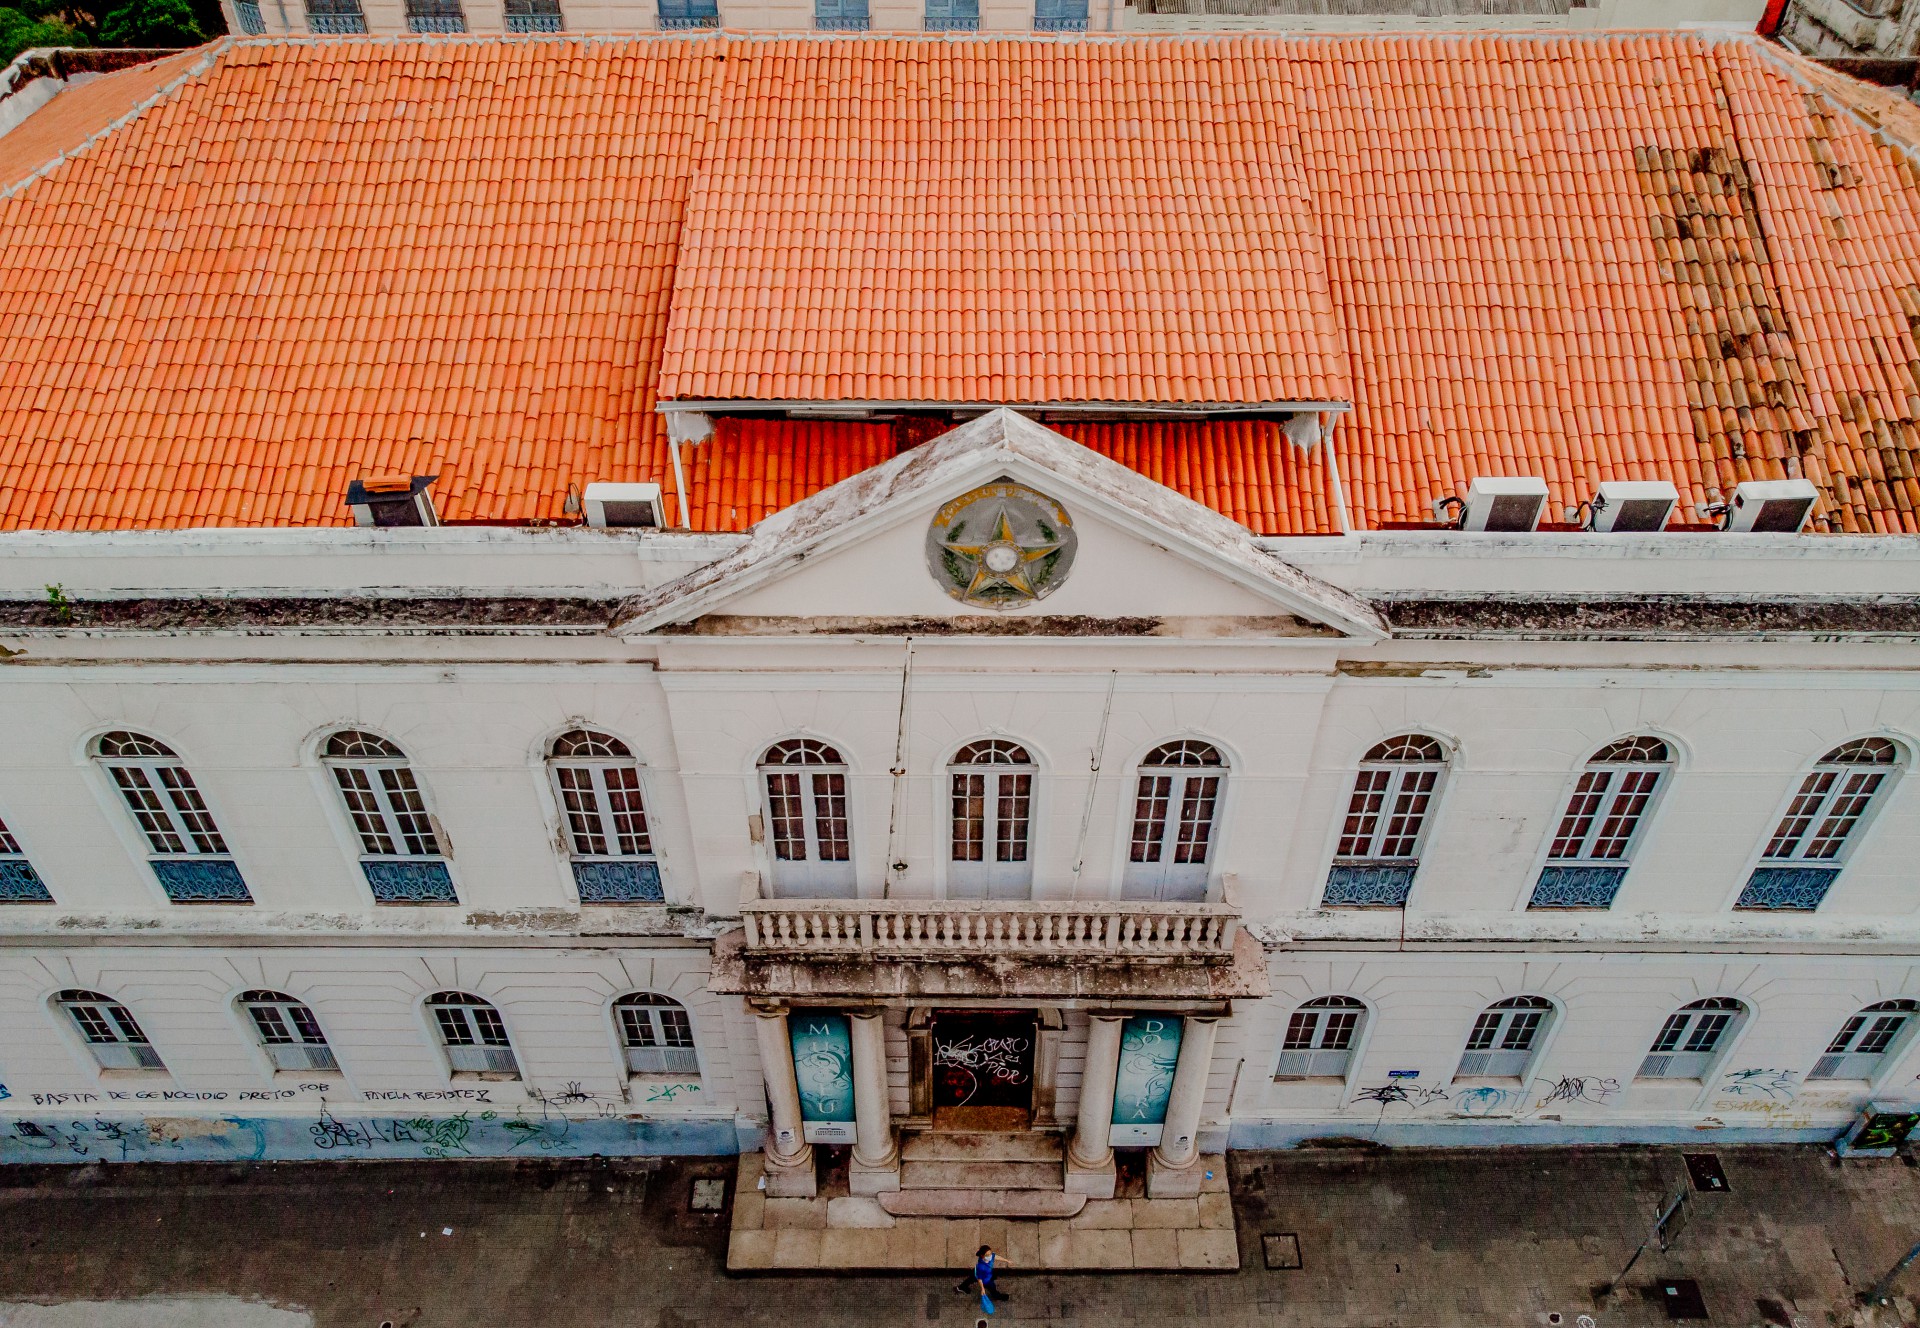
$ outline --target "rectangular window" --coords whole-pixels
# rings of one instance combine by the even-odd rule
[[[235,0],[234,7],[240,30],[244,35],[264,35],[266,28],[257,0]]]
[[[1624,774],[1607,816],[1593,841],[1588,857],[1602,860],[1614,860],[1624,856],[1639,820],[1646,808],[1658,778],[1657,772],[1646,770],[1630,770]]]
[[[1027,858],[1027,841],[1031,795],[1031,775],[1023,774],[998,774],[996,845],[997,860],[1003,862],[1024,862]]]
[[[1218,776],[1190,776],[1186,777],[1181,804],[1179,834],[1174,861],[1179,864],[1204,864],[1208,857],[1209,843],[1219,785]]]
[[[986,775],[979,773],[954,772],[953,776],[952,805],[952,841],[951,860],[957,862],[982,862],[985,856],[985,793]]]
[[[775,771],[766,775],[772,821],[772,835],[776,858],[789,861],[805,861],[807,857],[804,810],[801,792],[800,776],[797,772]]]
[[[1035,31],[1086,31],[1088,27],[1089,0],[1037,0],[1035,12]]]
[[[419,34],[461,34],[467,32],[467,24],[460,0],[406,0],[406,13],[409,31]]]
[[[719,27],[720,18],[715,0],[659,0],[659,26],[664,30],[700,29]]]
[[[866,31],[870,25],[868,0],[815,0],[814,28],[824,31]]]
[[[360,0],[306,0],[306,12],[309,31],[316,35],[344,35],[365,34],[368,30]]]
[[[1439,771],[1431,769],[1416,769],[1404,771],[1393,800],[1392,810],[1375,856],[1385,859],[1412,858],[1415,854],[1419,834],[1438,779]]]
[[[980,21],[979,0],[926,0],[924,27],[926,31],[978,31]]]
[[[505,16],[507,31],[511,33],[556,33],[564,30],[563,16],[558,0],[505,0]]]
[[[361,840],[363,853],[372,856],[396,856],[394,841],[388,830],[368,769],[357,766],[335,765],[333,770],[356,830]]]
[[[1130,859],[1135,862],[1160,862],[1173,778],[1163,774],[1141,774],[1138,783]]]
[[[1583,857],[1583,849],[1612,778],[1612,771],[1603,769],[1590,769],[1582,773],[1549,854],[1553,858]]]
[[[1842,789],[1834,799],[1819,829],[1807,845],[1804,856],[1810,859],[1831,860],[1837,856],[1852,831],[1862,817],[1885,776],[1883,772],[1850,772],[1845,778]]]
[[[816,819],[816,837],[821,861],[840,862],[850,859],[850,842],[847,818],[847,804],[844,774],[836,772],[816,772],[812,777]]]
[[[1336,855],[1342,858],[1367,858],[1373,856],[1373,842],[1393,771],[1385,768],[1363,768],[1358,774]]]

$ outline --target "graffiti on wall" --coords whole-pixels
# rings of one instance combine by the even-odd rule
[[[1482,1085],[1456,1090],[1419,1086],[1403,1078],[1360,1090],[1352,1099],[1353,1104],[1378,1104],[1383,1118],[1388,1107],[1404,1107],[1410,1111],[1443,1110],[1448,1114],[1473,1117],[1526,1116],[1561,1104],[1609,1105],[1621,1088],[1617,1079],[1597,1076],[1563,1076],[1555,1079],[1535,1078],[1529,1088]]]

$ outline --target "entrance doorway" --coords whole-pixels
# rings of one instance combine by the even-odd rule
[[[964,1131],[1010,1131],[1028,1128],[1033,1110],[1036,1025],[1034,1011],[972,1011],[935,1014],[932,1023],[932,1103],[935,1129]]]

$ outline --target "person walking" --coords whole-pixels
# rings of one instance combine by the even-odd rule
[[[976,1262],[970,1275],[962,1279],[956,1286],[956,1291],[969,1292],[977,1291],[981,1298],[981,1309],[988,1314],[995,1314],[994,1299],[1006,1299],[996,1282],[996,1275],[999,1265],[999,1256],[990,1245],[982,1245],[976,1253]]]

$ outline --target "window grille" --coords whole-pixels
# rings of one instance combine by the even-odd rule
[[[306,0],[306,12],[309,31],[316,35],[346,35],[367,33],[368,28],[360,0]]]
[[[1709,998],[1688,1004],[1669,1016],[1654,1040],[1638,1071],[1639,1078],[1703,1079],[1716,1056],[1728,1042],[1732,1030],[1745,1012],[1741,1003],[1730,998]]]
[[[148,846],[150,864],[169,899],[176,903],[251,903],[251,897],[209,809],[192,776],[175,752],[157,740],[123,730],[104,735],[95,743],[95,753],[128,808]]]
[[[1407,735],[1379,743],[1365,755],[1358,771],[1323,900],[1325,906],[1404,906],[1415,873],[1429,814],[1446,766],[1446,752],[1439,742],[1423,735]]]
[[[330,768],[361,848],[361,867],[377,903],[388,904],[457,903],[444,849],[420,788],[403,752],[388,740],[362,731],[348,730],[333,734],[322,747],[322,761]]]
[[[406,13],[409,31],[418,34],[461,34],[468,30],[463,8],[459,0],[406,0]]]
[[[836,748],[811,739],[794,739],[777,744],[764,754],[761,766],[767,802],[767,830],[776,890],[791,895],[850,895],[855,880],[851,853],[846,767]]]
[[[331,1072],[339,1068],[316,1017],[305,1004],[289,996],[274,991],[248,991],[240,998],[260,1037],[264,1049],[277,1070],[287,1072]]]
[[[1036,31],[1082,32],[1088,29],[1089,0],[1036,0],[1034,27]]]
[[[870,27],[869,8],[868,0],[815,0],[814,25],[817,30],[828,31],[865,31]]]
[[[4,823],[0,821],[0,903],[52,903],[52,896],[24,854],[19,844]]]
[[[1817,908],[1843,867],[1845,858],[1877,799],[1890,786],[1898,765],[1899,750],[1885,738],[1854,740],[1830,752],[1804,777],[1763,852],[1763,856],[1734,907],[1741,909],[1806,911]]]
[[[628,1070],[632,1074],[656,1073],[686,1075],[698,1075],[699,1068],[690,1018],[685,1008],[672,998],[649,993],[635,993],[621,998],[614,1007]]]
[[[1034,765],[1026,749],[1004,739],[971,743],[956,753],[949,771],[951,807],[948,893],[955,897],[990,898],[1026,898],[1031,888],[1030,836]]]
[[[1553,1006],[1541,997],[1523,996],[1498,1001],[1479,1014],[1469,1036],[1456,1076],[1463,1078],[1525,1078],[1540,1035]]]
[[[1365,1005],[1351,997],[1337,996],[1320,998],[1306,1002],[1290,1016],[1275,1077],[1282,1080],[1317,1078],[1345,1078],[1350,1070],[1354,1050],[1365,1015]]]
[[[95,992],[80,990],[60,992],[55,1000],[69,1015],[100,1067],[107,1070],[164,1070],[164,1063],[129,1010],[119,1002]]]
[[[503,1020],[496,1008],[480,997],[458,992],[440,992],[426,1002],[454,1073],[470,1073],[518,1077],[519,1069]]]
[[[1907,998],[1874,1003],[1847,1020],[1807,1076],[1808,1080],[1871,1080],[1877,1077],[1916,1011],[1920,1011],[1920,1003]]]
[[[565,30],[563,16],[558,0],[505,0],[505,20],[508,33],[557,33]]]
[[[1650,737],[1636,737],[1612,743],[1592,757],[1578,779],[1548,853],[1549,862],[1536,885],[1529,908],[1610,908],[1652,804],[1672,760],[1666,743]]]
[[[639,766],[627,744],[607,734],[576,729],[559,737],[550,747],[549,767],[564,820],[573,873],[582,903],[660,902],[664,896],[645,809]]]
[[[677,30],[715,28],[719,26],[720,20],[716,0],[659,0],[659,23],[662,30]]]
[[[926,0],[924,19],[924,29],[929,32],[948,31],[978,31],[980,21],[979,0]]]
[[[243,35],[263,35],[267,29],[260,9],[256,0],[235,0],[234,8],[240,30]]]
[[[1129,899],[1196,900],[1204,897],[1225,767],[1223,756],[1213,746],[1193,739],[1163,744],[1144,757],[1139,770],[1128,860],[1123,879],[1123,895]]]

